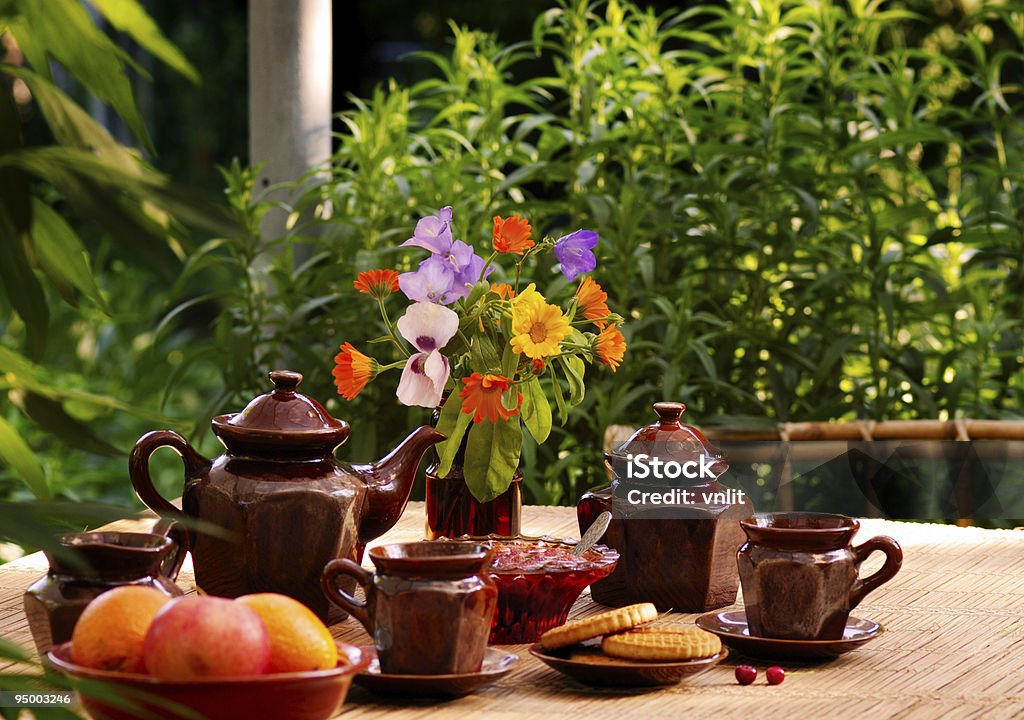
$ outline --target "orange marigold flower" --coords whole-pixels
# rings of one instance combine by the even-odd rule
[[[359,273],[353,285],[359,292],[379,298],[383,298],[399,290],[399,275],[395,270],[387,269],[378,269]]]
[[[511,285],[502,283],[492,283],[491,290],[499,295],[502,299],[510,299],[516,296],[515,290],[513,289]]]
[[[499,420],[507,420],[513,415],[518,414],[518,406],[522,401],[522,394],[518,392],[517,407],[511,410],[506,409],[502,404],[502,394],[509,388],[511,381],[501,375],[485,374],[474,372],[471,376],[462,379],[465,388],[458,397],[463,398],[462,409],[463,413],[474,415],[473,419],[475,423],[479,423],[486,419],[493,423]]]
[[[359,394],[369,381],[377,375],[379,369],[376,361],[357,350],[350,343],[346,342],[340,348],[341,352],[334,357],[335,366],[332,371],[339,394],[348,400],[352,400]]]
[[[532,229],[528,221],[515,214],[503,220],[500,216],[493,216],[493,238],[494,248],[497,252],[506,253],[513,253],[521,255],[535,244],[530,238]]]
[[[614,373],[624,357],[626,349],[626,343],[622,332],[618,330],[615,323],[601,329],[594,343],[594,349],[601,362],[611,367]]]
[[[607,303],[608,294],[602,290],[600,285],[589,277],[585,277],[581,283],[576,293],[583,317],[588,320],[593,320],[599,328],[603,328],[606,323],[600,319],[607,317],[610,313]]]

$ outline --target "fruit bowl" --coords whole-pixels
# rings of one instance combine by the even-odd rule
[[[552,538],[501,538],[490,536],[484,539],[494,547],[494,558],[490,572],[499,589],[497,609],[489,640],[491,644],[533,643],[547,630],[564,623],[573,604],[585,588],[613,572],[619,556],[617,551],[602,545],[595,545],[578,557],[571,555],[577,542]]]
[[[261,717],[279,720],[325,720],[335,714],[345,698],[354,676],[368,667],[370,659],[356,647],[338,644],[340,661],[336,669],[272,674],[232,678],[213,678],[185,681],[166,681],[143,674],[121,673],[87,668],[71,662],[71,643],[62,643],[48,653],[49,663],[75,680],[82,706],[93,720],[132,720],[141,717],[169,720],[200,717],[206,720],[230,720],[246,717]],[[120,699],[116,705],[110,701],[113,695]],[[120,700],[135,704],[131,707],[121,704]]]

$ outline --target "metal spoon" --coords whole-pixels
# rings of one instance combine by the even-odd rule
[[[606,531],[612,518],[612,512],[606,511],[601,513],[583,535],[581,539],[572,552],[572,556],[577,557],[583,554],[599,541]]]

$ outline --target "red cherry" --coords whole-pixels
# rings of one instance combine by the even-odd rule
[[[735,669],[735,675],[737,682],[741,685],[749,685],[754,682],[757,676],[757,672],[756,668],[750,665],[738,665]]]
[[[784,669],[778,666],[772,666],[765,671],[766,679],[769,685],[777,685],[782,683],[785,678],[785,673]]]

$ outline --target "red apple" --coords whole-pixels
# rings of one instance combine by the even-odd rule
[[[194,595],[176,599],[165,605],[154,617],[145,638],[143,655],[147,671],[160,679],[181,680],[208,677],[237,677],[264,674],[267,670],[270,658],[270,642],[265,626],[257,613],[244,605],[219,597]]]

